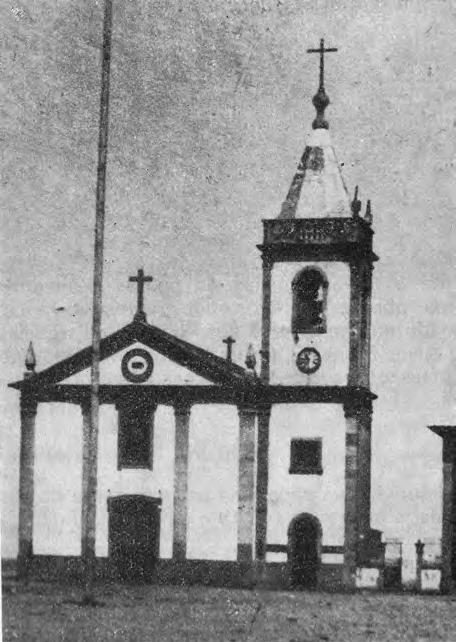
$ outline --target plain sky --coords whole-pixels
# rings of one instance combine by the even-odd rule
[[[327,56],[326,88],[332,102],[327,112],[333,141],[350,192],[359,183],[361,200],[373,199],[375,250],[381,259],[374,272],[372,369],[372,389],[379,397],[374,407],[373,444],[372,524],[387,534],[411,540],[440,535],[441,475],[441,443],[425,426],[432,423],[454,423],[455,359],[455,252],[456,3],[442,0],[413,1],[197,0],[114,0],[113,56],[107,202],[103,330],[105,334],[130,321],[135,308],[135,290],[127,280],[141,266],[155,278],[145,293],[149,322],[222,355],[222,337],[235,335],[234,359],[242,363],[249,341],[259,348],[261,291],[260,259],[256,244],[261,242],[261,218],[276,218],[303,150],[314,114],[310,100],[318,85],[318,58],[304,53],[323,37],[340,51]],[[19,426],[18,395],[5,384],[21,377],[27,343],[33,338],[39,370],[90,343],[95,170],[100,76],[102,0],[26,0],[2,3],[0,8],[2,112],[0,117],[2,247],[1,284],[2,555],[16,554]]]

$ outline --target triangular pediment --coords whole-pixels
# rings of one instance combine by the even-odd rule
[[[189,369],[178,364],[142,343],[136,342],[134,344],[103,360],[100,364],[100,385],[118,385],[135,383],[141,385],[212,385],[211,381],[197,375]],[[62,384],[90,384],[90,367],[89,367],[61,381]],[[139,380],[134,380],[136,375]]]
[[[102,339],[100,345],[100,379],[102,384],[112,385],[138,383],[165,385],[196,385],[204,383],[225,384],[233,385],[250,381],[246,372],[241,366],[229,362],[221,357],[183,340],[146,322],[135,320],[114,333]],[[89,346],[25,380],[27,385],[42,386],[64,383],[74,383],[89,384],[92,355],[92,348]],[[21,388],[25,381],[19,381],[9,385],[16,388]]]

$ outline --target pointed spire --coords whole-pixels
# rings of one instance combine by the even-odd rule
[[[340,165],[331,142],[327,123],[324,118],[324,111],[329,102],[324,86],[324,53],[337,51],[337,48],[325,48],[323,38],[318,49],[308,49],[308,53],[318,53],[320,57],[320,78],[319,89],[313,100],[315,106],[317,110],[317,116],[313,123],[313,130],[308,139],[306,147],[292,181],[278,218],[283,219],[328,218],[348,218],[353,215],[350,203],[350,197],[347,191],[343,178]]]
[[[354,218],[359,217],[360,212],[362,204],[360,200],[358,198],[358,184],[355,188],[354,196],[352,201],[351,204],[351,210]]]
[[[34,350],[32,341],[30,341],[27,351],[25,359],[26,374],[29,376],[35,372],[36,362],[36,358]]]
[[[371,200],[368,200],[367,202],[365,215],[364,219],[368,225],[372,225],[373,221],[373,216],[371,204]]]
[[[312,125],[313,129],[328,129],[329,125],[324,117],[324,113],[330,102],[329,98],[326,93],[324,85],[324,54],[330,52],[336,52],[337,48],[324,48],[324,41],[323,37],[320,41],[320,47],[317,49],[308,49],[307,53],[320,53],[320,66],[319,87],[317,92],[313,98],[312,102],[317,111],[317,115]]]

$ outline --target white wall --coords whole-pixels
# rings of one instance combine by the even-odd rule
[[[347,385],[349,360],[349,295],[350,278],[348,265],[336,262],[320,262],[316,263],[292,262],[292,263],[275,263],[272,272],[271,307],[270,366],[271,384],[308,385]],[[318,265],[325,273],[329,281],[327,307],[327,334],[300,334],[297,345],[291,332],[292,298],[291,283],[297,272],[309,265]],[[313,346],[321,353],[322,361],[320,369],[312,375],[304,375],[296,368],[296,356],[304,346]]]
[[[195,558],[220,559],[236,559],[237,539],[238,445],[238,416],[236,407],[199,405],[192,408],[190,423],[188,510],[188,556]],[[70,404],[40,404],[37,417],[35,485],[34,549],[36,554],[80,555],[82,448],[82,415],[78,406]],[[166,406],[157,406],[154,425],[154,453],[152,470],[117,470],[117,413],[113,405],[102,405],[100,409],[97,509],[96,553],[100,556],[108,556],[108,523],[107,496],[138,493],[162,498],[160,552],[162,558],[172,557],[174,446],[175,425],[173,408]]]
[[[323,531],[323,545],[344,545],[344,495],[345,443],[345,420],[342,406],[334,404],[280,404],[272,407],[270,425],[268,527],[267,542],[271,544],[287,544],[287,528],[293,517],[304,512],[312,513],[320,520]],[[291,438],[315,438],[322,437],[322,475],[289,475],[290,453]]]
[[[192,407],[190,430],[189,497],[188,535],[187,555],[189,558],[235,560],[237,553],[237,521],[239,421],[236,407],[225,405],[201,405]]]
[[[36,554],[80,555],[80,511],[82,457],[82,415],[78,405],[58,403],[48,404],[39,404],[36,420],[35,453],[34,533],[33,549]]]

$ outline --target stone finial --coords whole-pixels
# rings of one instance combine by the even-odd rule
[[[35,372],[36,362],[36,358],[34,350],[32,341],[30,341],[25,358],[26,375],[29,376]]]
[[[367,202],[365,215],[364,219],[368,225],[372,225],[373,221],[373,216],[371,204],[371,200],[368,200]]]
[[[353,217],[355,218],[359,217],[360,212],[362,204],[360,200],[358,198],[358,184],[355,188],[354,196],[352,201],[351,204],[351,209]]]
[[[249,344],[247,351],[245,360],[245,364],[248,370],[251,370],[255,375],[256,361],[256,357],[253,346],[252,344]]]

